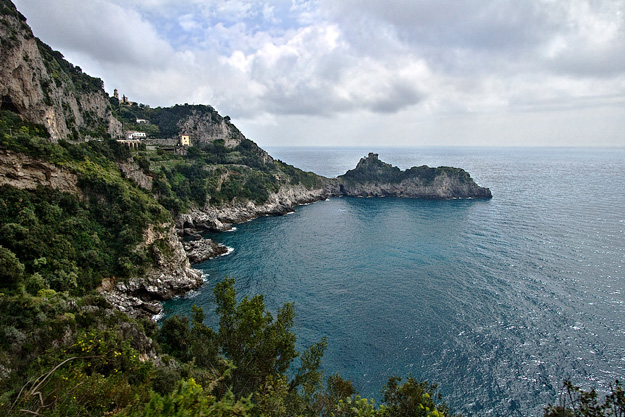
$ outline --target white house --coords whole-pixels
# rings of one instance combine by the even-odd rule
[[[146,137],[147,137],[145,132],[131,132],[128,134],[128,138],[129,140],[133,140],[146,139]]]

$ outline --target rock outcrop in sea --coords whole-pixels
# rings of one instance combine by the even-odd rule
[[[367,157],[361,159],[355,168],[338,177],[338,181],[341,195],[360,197],[382,197],[389,196],[411,198],[437,199],[476,198],[488,199],[492,197],[490,189],[478,186],[466,171],[460,168],[444,167],[435,168],[424,166],[413,167],[404,171],[380,160],[376,153],[369,153]]]

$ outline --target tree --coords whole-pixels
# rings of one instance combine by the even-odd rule
[[[270,313],[265,310],[264,297],[260,295],[250,298],[244,297],[237,306],[234,279],[227,278],[217,284],[214,290],[217,306],[216,310],[220,317],[220,325],[217,339],[223,355],[232,362],[236,369],[232,373],[231,381],[233,390],[236,394],[245,396],[258,390],[265,382],[269,376],[278,376],[284,374],[297,354],[295,347],[296,336],[291,331],[294,316],[293,305],[288,303],[279,309],[275,321]]]
[[[391,417],[414,416],[418,417],[423,416],[453,416],[450,412],[448,407],[442,400],[442,396],[436,393],[437,385],[424,382],[420,382],[411,376],[407,378],[406,383],[400,384],[401,378],[395,376],[390,378],[383,390],[383,402],[385,405],[385,416]]]
[[[585,391],[568,381],[564,382],[565,391],[561,396],[558,406],[550,405],[545,409],[544,417],[625,417],[625,392],[617,379],[610,387],[610,393],[607,394],[602,403],[600,403],[597,392],[593,389],[589,391]]]
[[[22,281],[25,267],[19,260],[12,251],[1,246],[0,247],[0,288],[14,288]]]

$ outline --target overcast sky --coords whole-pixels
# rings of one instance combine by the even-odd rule
[[[511,146],[625,146],[625,0],[287,0],[265,1],[229,0],[14,0],[36,35],[88,73],[102,78],[110,95],[115,87],[134,101],[155,106],[170,106],[177,103],[209,104],[232,119],[245,135],[263,146],[277,145],[414,146],[468,145]]]

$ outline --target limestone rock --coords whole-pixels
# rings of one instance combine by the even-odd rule
[[[7,150],[0,150],[0,185],[8,184],[17,188],[33,190],[40,186],[47,186],[63,192],[78,193],[78,179],[76,175],[69,170],[29,156]]]
[[[362,158],[356,168],[337,178],[341,194],[346,196],[367,197],[379,197],[390,196],[412,198],[439,199],[470,198],[493,198],[489,188],[479,187],[465,170],[459,168],[445,167],[432,168],[427,166],[414,167],[403,171],[379,160],[377,154],[370,153],[366,158]]]
[[[201,238],[201,239],[184,242],[183,246],[191,263],[196,264],[216,257],[228,253],[228,248],[221,244],[215,242],[210,239],[205,239]]]
[[[139,186],[147,190],[152,190],[153,181],[152,177],[145,174],[138,164],[129,162],[119,162],[118,166],[125,176],[135,182]]]
[[[74,139],[89,139],[89,132],[104,131],[115,137],[121,136],[122,128],[121,123],[114,118],[111,112],[108,97],[102,88],[100,80],[84,75],[81,70],[65,61],[60,53],[52,51],[49,47],[36,39],[26,21],[11,2],[3,2],[0,24],[0,85],[1,108],[15,112],[28,121],[45,126],[53,141],[70,136]],[[62,68],[69,69],[78,78],[90,81],[94,85],[87,87],[75,84],[71,75]]]
[[[131,278],[126,281],[116,281],[112,289],[106,290],[111,287],[110,282],[103,282],[100,289],[105,299],[119,310],[126,312],[132,316],[152,316],[161,312],[162,308],[160,301],[170,299],[175,296],[184,294],[201,286],[203,282],[200,271],[192,269],[182,244],[179,240],[173,225],[165,224],[158,227],[151,225],[145,233],[143,245],[152,249],[156,265],[143,276]]]

